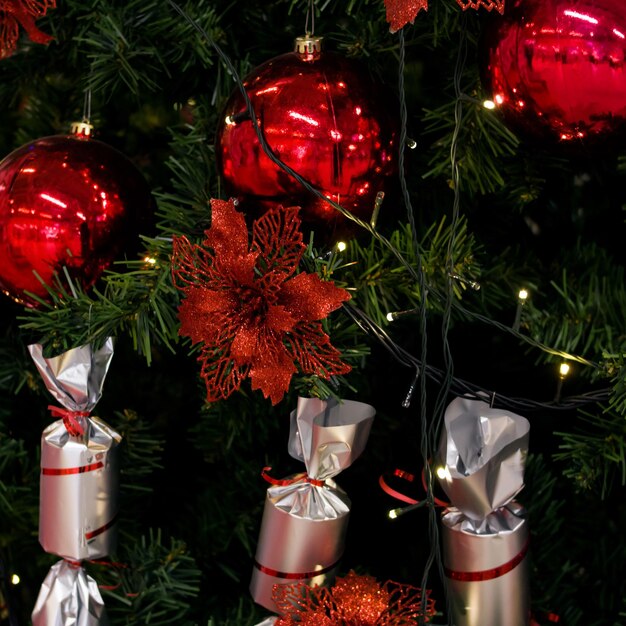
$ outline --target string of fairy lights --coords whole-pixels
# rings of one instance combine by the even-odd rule
[[[332,206],[347,218],[366,230],[392,252],[419,286],[422,274],[419,259],[419,246],[414,242],[418,261],[415,265],[407,261],[396,247],[377,230],[374,216],[380,209],[383,197],[379,195],[376,201],[372,218],[369,223],[361,220],[339,204],[328,198],[276,155],[266,140],[243,82],[230,58],[204,28],[194,20],[174,0],[168,0],[169,4],[212,46],[232,76],[244,99],[247,111],[261,147],[270,160],[295,179],[307,190]],[[505,408],[524,408],[530,410],[569,410],[606,399],[611,391],[607,388],[555,401],[538,401],[528,398],[514,398],[452,376],[452,390],[468,397],[482,398],[486,395],[494,399],[492,404]],[[344,305],[344,308],[366,333],[380,341],[401,364],[421,372],[438,383],[442,382],[442,371],[432,366],[425,366],[422,359],[415,357],[401,347],[375,322],[353,305]],[[519,340],[547,353],[560,357],[564,362],[571,361],[594,367],[598,365],[583,357],[551,348],[520,332],[518,323],[509,326],[470,310],[454,300],[450,305],[466,315],[514,335]],[[411,148],[417,144],[408,137],[406,112],[401,111],[399,145]],[[406,184],[402,164],[404,160],[403,151],[399,152],[400,182],[404,198],[410,202],[410,194]],[[407,314],[418,314],[421,307],[407,311],[389,312],[386,319],[393,321]],[[528,290],[522,288],[518,294],[518,313],[521,322],[522,308],[529,296]],[[455,273],[449,273],[449,279],[465,282],[473,289],[480,290],[480,283],[469,281]],[[429,285],[428,293],[444,301],[446,296]],[[461,103],[467,100],[475,101],[460,92],[460,75],[457,80],[459,92],[457,100]],[[404,63],[401,57],[399,65],[399,76],[404,77]],[[403,30],[399,30],[400,51],[404,45]],[[454,203],[458,203],[459,184],[454,185],[455,198]],[[414,222],[412,209],[408,204],[407,215]],[[562,362],[559,366],[559,377],[563,377]],[[341,242],[337,246],[339,252],[346,244]],[[403,77],[399,84],[403,87]],[[425,289],[419,293],[426,294]]]
[[[452,355],[448,341],[448,332],[453,310],[457,309],[467,316],[512,334],[521,341],[568,361],[575,361],[591,367],[596,365],[582,357],[550,348],[520,333],[522,310],[529,294],[527,290],[520,290],[515,321],[511,327],[467,309],[455,300],[451,281],[471,282],[453,272],[454,265],[452,255],[460,208],[460,177],[456,153],[461,125],[463,104],[468,98],[462,91],[461,81],[467,53],[465,19],[461,31],[461,39],[454,73],[455,103],[455,122],[450,153],[454,198],[453,202],[451,235],[446,256],[447,280],[445,294],[438,293],[431,286],[427,286],[422,266],[420,249],[411,198],[404,172],[404,149],[416,143],[408,138],[408,124],[404,84],[405,62],[405,45],[403,29],[398,30],[399,44],[398,84],[400,100],[399,171],[401,189],[411,230],[411,237],[416,263],[412,265],[376,228],[376,217],[382,203],[382,195],[378,195],[371,221],[367,223],[353,215],[342,206],[326,197],[309,182],[278,157],[267,143],[250,99],[241,78],[228,56],[203,28],[192,19],[172,0],[168,3],[212,46],[234,79],[243,97],[248,115],[262,149],[271,161],[296,180],[307,190],[332,206],[348,219],[356,223],[391,251],[416,283],[420,294],[420,305],[414,310],[403,312],[389,312],[388,320],[392,321],[406,314],[417,315],[420,334],[419,358],[395,342],[385,330],[354,304],[344,304],[343,309],[363,332],[377,340],[393,357],[398,363],[413,370],[414,376],[401,405],[410,409],[413,394],[419,387],[420,451],[424,467],[425,498],[423,502],[396,510],[396,516],[423,506],[428,510],[428,529],[430,548],[423,571],[421,588],[428,589],[428,578],[433,565],[437,565],[442,583],[446,584],[438,537],[438,513],[433,492],[433,475],[428,461],[436,449],[439,428],[450,392],[463,397],[483,400],[488,399],[490,405],[522,412],[532,410],[570,410],[590,403],[603,401],[609,396],[609,390],[603,389],[572,397],[561,399],[561,388],[569,369],[561,363],[557,393],[554,400],[547,402],[510,397],[461,379],[455,375]],[[431,295],[440,299],[444,304],[441,328],[441,337],[443,342],[444,370],[428,364],[427,299]],[[426,379],[434,380],[439,386],[434,411],[428,412]],[[419,616],[420,623],[426,623],[426,614]],[[480,285],[472,282],[471,289],[479,289]]]

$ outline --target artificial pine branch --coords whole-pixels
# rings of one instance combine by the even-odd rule
[[[107,598],[108,610],[118,623],[130,626],[149,624],[156,626],[164,626],[175,623],[192,624],[192,618],[189,601],[199,592],[200,572],[183,542],[175,539],[164,540],[161,530],[151,530],[147,536],[142,536],[140,540],[127,546],[119,552],[123,562],[118,566],[98,568],[103,577],[108,574],[112,582],[110,590],[104,589]]]

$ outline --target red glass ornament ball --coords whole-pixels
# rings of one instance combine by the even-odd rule
[[[626,14],[622,0],[518,0],[507,4],[504,17],[495,17],[487,30],[484,42],[485,60],[483,64],[484,80],[494,102],[502,112],[512,129],[529,138],[546,138],[563,142],[582,142],[586,145],[595,141],[623,138],[626,130]]]
[[[35,305],[36,301],[28,296],[27,291],[46,299],[48,294],[34,272],[48,285],[52,286],[54,273],[60,273],[65,265],[71,276],[85,287],[90,287],[116,257],[136,240],[139,229],[145,225],[153,211],[153,200],[146,182],[135,166],[113,147],[81,135],[43,137],[17,149],[0,162],[0,287],[4,293],[21,303]]]
[[[397,125],[393,100],[382,86],[376,84],[357,61],[329,52],[313,55],[294,52],[275,57],[257,68],[243,81],[266,141],[275,154],[324,195],[366,221],[371,217],[377,193],[386,189],[390,178],[397,170]],[[300,206],[303,223],[331,226],[345,219],[338,211],[322,199],[309,192],[295,179],[270,160],[263,151],[247,111],[242,94],[236,89],[226,104],[217,132],[218,166],[228,191],[239,200],[244,211],[269,208],[275,205]]]

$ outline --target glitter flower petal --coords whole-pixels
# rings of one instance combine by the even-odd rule
[[[419,11],[428,9],[428,4],[427,0],[385,0],[386,14],[386,18],[390,25],[390,30],[392,33],[399,30],[409,23],[414,21]]]

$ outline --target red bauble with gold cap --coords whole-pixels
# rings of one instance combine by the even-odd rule
[[[31,305],[37,304],[26,292],[45,298],[49,294],[37,276],[47,285],[53,287],[55,273],[61,273],[65,266],[72,278],[84,287],[91,286],[116,257],[137,239],[137,234],[152,214],[153,202],[148,186],[136,167],[120,152],[84,133],[87,125],[77,125],[76,134],[52,136],[36,140],[17,149],[0,162],[0,289],[16,301]]]
[[[321,51],[321,38],[304,37],[296,39],[296,51],[273,58],[256,69],[243,81],[266,141],[274,154],[323,194],[365,221],[370,219],[378,192],[385,191],[391,175],[397,170],[397,134],[393,100],[382,86],[375,84],[363,67],[356,61],[331,52]],[[228,191],[238,198],[245,212],[267,209],[277,205],[302,207],[302,221],[314,227],[321,226],[327,231],[346,221],[335,208],[307,190],[295,179],[268,158],[260,144],[241,93],[236,89],[226,104],[217,133],[218,164]]]
[[[606,146],[611,143],[621,146],[626,135],[626,15],[622,0],[508,0],[504,16],[495,18],[485,32],[483,77],[492,99],[504,116],[507,123],[524,138],[549,142],[560,142],[570,146],[580,143],[586,148],[595,144]]]

